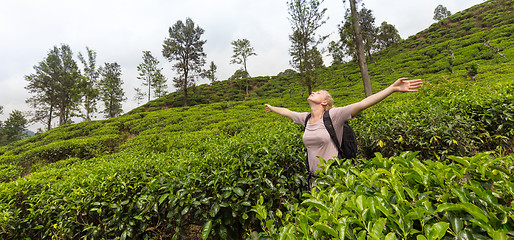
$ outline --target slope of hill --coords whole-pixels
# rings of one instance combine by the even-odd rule
[[[86,238],[127,239],[187,238],[204,234],[204,238],[235,239],[260,236],[273,238],[294,228],[288,221],[298,220],[297,234],[316,234],[322,239],[341,235],[338,218],[330,218],[330,211],[346,213],[360,210],[328,210],[335,206],[356,206],[357,197],[345,199],[339,194],[353,188],[362,206],[376,206],[375,211],[365,216],[366,224],[360,227],[348,223],[349,235],[384,237],[381,229],[400,238],[441,235],[446,236],[471,234],[478,238],[513,237],[514,215],[511,203],[513,199],[512,184],[514,104],[514,24],[511,17],[514,1],[498,0],[484,3],[457,14],[402,42],[398,45],[377,54],[369,65],[375,92],[400,77],[423,78],[427,84],[418,94],[396,94],[358,116],[351,124],[359,135],[360,157],[354,164],[342,163],[339,170],[324,169],[319,194],[304,197],[306,182],[301,128],[278,116],[264,113],[263,104],[268,103],[298,111],[308,111],[303,89],[296,84],[295,75],[251,78],[253,90],[247,101],[231,101],[244,99],[242,81],[226,81],[196,87],[191,102],[196,106],[178,107],[181,93],[175,93],[142,106],[121,117],[63,126],[0,148],[0,238],[9,239]],[[364,97],[358,68],[354,62],[316,70],[322,82],[319,87],[330,91],[339,106],[354,102]],[[388,212],[400,205],[407,212],[414,211],[408,219]],[[411,202],[417,205],[430,204],[433,208],[413,210]],[[456,35],[449,35],[461,28],[468,29]],[[303,214],[315,220],[296,219]],[[381,181],[375,186],[370,176]],[[401,186],[394,182],[406,180]],[[465,27],[475,22],[477,27]],[[430,233],[441,228],[442,233]]]

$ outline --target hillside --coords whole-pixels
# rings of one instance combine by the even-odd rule
[[[180,93],[173,93],[137,108],[120,117],[63,126],[0,148],[0,238],[7,239],[128,239],[197,239],[258,239],[283,238],[295,239],[314,235],[316,239],[346,238],[355,239],[435,239],[460,237],[466,239],[505,239],[514,237],[513,183],[514,137],[514,1],[510,0],[489,1],[453,15],[390,48],[376,54],[369,66],[374,93],[401,77],[425,79],[425,86],[417,94],[396,94],[362,113],[350,123],[358,134],[359,159],[339,162],[338,168],[323,168],[317,192],[307,193],[301,127],[275,114],[265,114],[263,107],[264,102],[296,111],[307,111],[305,90],[296,84],[296,74],[251,78],[252,91],[248,99],[244,99],[243,80],[222,81],[193,88],[189,107],[178,107],[182,103]],[[358,66],[351,62],[318,69],[317,73],[322,82],[317,88],[330,91],[339,107],[363,99],[363,90]]]

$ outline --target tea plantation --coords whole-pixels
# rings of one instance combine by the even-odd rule
[[[494,0],[455,14],[397,45],[376,54],[369,66],[374,93],[401,77],[422,78],[426,83],[418,93],[395,94],[364,112],[349,122],[358,135],[359,155],[355,160],[322,159],[325,163],[313,191],[308,191],[301,127],[276,114],[266,114],[263,105],[267,103],[297,111],[309,111],[304,89],[296,84],[296,74],[251,78],[252,92],[245,100],[242,82],[230,80],[194,87],[190,107],[179,107],[181,94],[177,92],[151,102],[117,118],[66,125],[0,148],[0,239],[418,239],[513,239],[514,233],[514,0]],[[363,90],[358,66],[352,62],[316,70],[322,82],[318,89],[327,89],[333,96],[338,107],[362,100]]]

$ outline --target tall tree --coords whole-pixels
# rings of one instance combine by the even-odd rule
[[[258,55],[254,52],[254,48],[251,45],[249,40],[247,39],[237,39],[239,40],[232,41],[233,50],[234,54],[230,62],[232,64],[242,64],[244,70],[247,74],[249,77],[249,74],[247,68],[247,58],[253,55]],[[246,96],[248,97],[249,93],[248,92],[248,77],[246,77]]]
[[[321,9],[320,4],[324,1],[310,0],[294,0],[288,3],[288,10],[293,33],[289,37],[292,44],[290,50],[290,55],[292,56],[291,65],[299,71],[301,84],[307,87],[309,94],[316,83],[313,70],[319,65],[319,58],[312,58],[320,52],[316,48],[318,44],[322,43],[328,36],[316,36],[316,32],[326,21],[324,15],[326,11],[326,8]]]
[[[400,36],[398,31],[395,27],[394,25],[388,24],[388,23],[384,21],[379,28],[378,43],[380,49],[384,49],[392,45],[397,43],[401,40],[401,36]]]
[[[212,82],[215,82],[217,79],[216,75],[217,67],[213,61],[211,61],[209,67],[210,68],[203,73],[203,77],[207,78],[208,79]]]
[[[82,102],[85,112],[82,117],[87,121],[91,121],[91,115],[95,113],[97,110],[96,106],[99,94],[98,84],[98,80],[101,69],[96,67],[96,52],[86,47],[87,55],[87,61],[80,51],[78,57],[83,65],[83,71],[82,80],[80,85],[81,93],[83,100]]]
[[[154,96],[158,98],[165,96],[168,93],[167,88],[168,88],[167,83],[167,79],[161,71],[163,69],[157,69],[159,70],[155,73],[152,85],[152,87],[154,90]]]
[[[359,18],[363,40],[365,54],[367,53],[370,62],[372,62],[372,53],[378,50],[378,29],[375,25],[375,18],[373,15],[372,10],[363,7],[359,14]]]
[[[231,80],[235,80],[240,79],[247,78],[249,77],[248,73],[243,69],[241,68],[237,70],[236,70],[233,75],[228,79]]]
[[[59,117],[59,126],[69,123],[70,117],[75,110],[80,101],[80,76],[76,62],[73,59],[73,53],[68,45],[63,44],[60,48],[56,47],[52,49],[44,60],[34,67],[37,73],[25,76],[25,79],[30,83],[25,88],[36,95],[26,101],[37,106],[39,101],[41,108],[49,111],[46,115],[48,118],[48,126],[51,127],[51,119],[56,109]]]
[[[328,49],[329,53],[332,57],[332,64],[342,64],[346,55],[345,52],[344,47],[341,41],[340,40],[338,41],[331,41],[329,44]]]
[[[118,116],[123,112],[122,107],[122,102],[127,100],[124,96],[123,87],[122,89],[123,82],[121,78],[121,67],[118,63],[114,62],[115,63],[106,63],[101,73],[102,77],[100,84],[101,88],[100,95],[103,102],[104,102],[105,108],[104,112],[106,117],[110,118]]]
[[[384,21],[379,28],[374,25],[375,18],[372,14],[372,11],[363,7],[360,12],[360,18],[359,20],[362,27],[362,32],[364,43],[364,48],[371,62],[372,60],[372,54],[400,41],[401,39],[397,29],[393,26]],[[355,36],[355,30],[352,18],[351,13],[348,9],[345,15],[345,19],[342,24],[338,26],[340,38],[339,42],[333,41],[329,45],[328,49],[333,58],[333,63],[336,64],[342,63],[344,58],[347,56],[357,59],[358,58],[356,41]]]
[[[35,109],[31,119],[28,121],[32,123],[36,122],[40,122],[46,125],[46,132],[52,128],[52,119],[55,118],[55,106],[51,104],[48,96],[41,93],[35,93],[37,94],[27,99],[26,98],[26,102],[31,108]]]
[[[143,62],[137,66],[139,72],[139,76],[136,78],[143,80],[142,84],[147,87],[148,91],[147,93],[148,99],[148,103],[151,99],[151,90],[154,89],[154,92],[157,97],[160,97],[166,94],[166,87],[167,89],[166,79],[161,71],[163,69],[158,67],[159,61],[152,55],[150,51],[143,51]]]
[[[356,7],[356,0],[349,0],[350,4],[350,8],[352,17],[352,21],[354,26],[356,43],[357,48],[358,62],[361,73],[362,78],[366,97],[371,96],[372,94],[371,84],[365,57],[364,50],[363,36],[361,31],[361,27],[359,21],[359,14]]]
[[[444,6],[440,4],[435,8],[434,12],[434,16],[433,19],[437,21],[439,21],[447,17],[451,16],[451,12]]]
[[[134,100],[138,103],[136,104],[141,104],[141,102],[143,102],[146,96],[145,92],[139,88],[134,88],[135,93]]]
[[[183,100],[184,106],[188,106],[187,97],[188,99],[187,92],[188,87],[193,86],[196,76],[202,73],[202,67],[205,63],[206,54],[203,51],[203,46],[206,41],[200,39],[202,34],[204,33],[204,30],[198,26],[195,27],[195,23],[189,18],[187,18],[185,24],[180,20],[176,22],[173,26],[169,28],[169,37],[165,39],[162,52],[164,57],[166,57],[170,62],[177,61],[173,66],[179,76],[174,78],[174,86],[183,90],[184,94],[184,98]]]
[[[371,10],[364,8],[359,13],[360,18],[359,19],[363,41],[365,51],[371,59],[372,52],[376,51],[378,47],[377,41],[378,29],[374,24],[375,19],[373,15]],[[341,40],[342,47],[348,56],[354,57],[356,59],[358,58],[356,41],[355,28],[353,22],[353,18],[350,11],[348,10],[345,15],[345,19],[342,25],[339,26],[339,32]]]
[[[3,139],[0,139],[0,141],[4,144],[5,144],[16,141],[21,139],[26,136],[25,135],[27,121],[24,116],[22,112],[18,110],[14,110],[9,114],[9,118],[4,122],[2,129],[3,135]]]

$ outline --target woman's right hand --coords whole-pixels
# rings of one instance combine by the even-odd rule
[[[277,113],[277,114],[290,118],[291,120],[293,116],[293,112],[286,108],[278,107],[274,107],[268,104],[265,104],[265,109],[267,113],[272,112]]]
[[[268,104],[263,105],[265,106],[266,113],[268,113],[272,111],[272,109],[271,111],[272,106]]]

